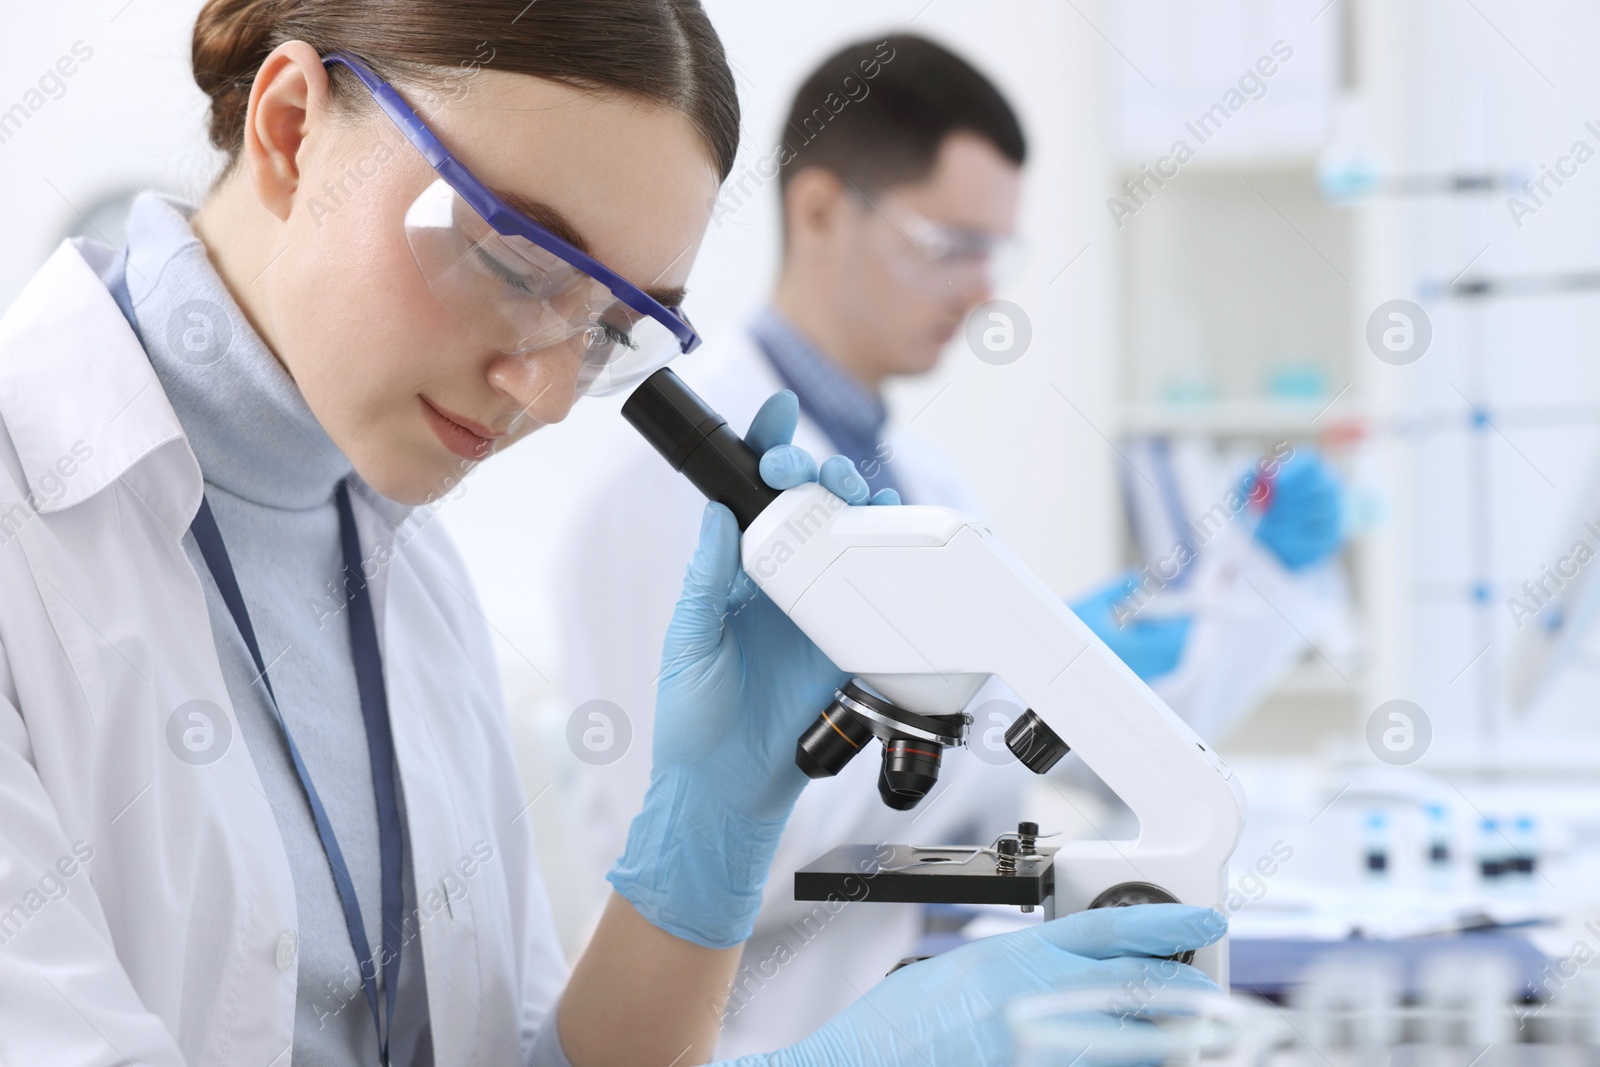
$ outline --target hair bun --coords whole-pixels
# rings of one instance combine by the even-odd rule
[[[738,100],[721,44],[698,0],[446,0],[205,0],[194,26],[191,57],[195,81],[211,100],[209,138],[228,158],[228,171],[241,155],[252,87],[263,62],[274,49],[292,41],[304,42],[322,56],[341,49],[365,58],[381,78],[403,77],[401,88],[445,88],[458,76],[491,64],[495,70],[558,81],[583,91],[617,91],[685,113],[703,137],[723,178],[729,173],[738,144]],[[355,79],[336,69],[329,74],[330,103],[365,108],[371,100]]]
[[[214,147],[228,152],[241,141],[252,83],[263,59],[272,51],[274,35],[287,0],[207,0],[197,17],[193,33],[191,57],[195,82],[211,99],[209,138]]]

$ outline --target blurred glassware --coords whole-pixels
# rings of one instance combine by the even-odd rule
[[[1377,1052],[1395,1045],[1403,1036],[1400,1006],[1402,991],[1401,975],[1393,960],[1352,955],[1328,957],[1312,967],[1291,996],[1291,1005],[1299,1020],[1293,1028],[1306,1062],[1325,1055],[1371,1060]]]
[[[1274,399],[1287,400],[1315,400],[1326,396],[1328,392],[1328,373],[1324,367],[1310,362],[1284,362],[1268,369],[1265,382],[1267,395]]]
[[[1009,1006],[1006,1013],[1013,1040],[1015,1067],[1169,1067],[1213,1065],[1232,1067],[1252,1067],[1263,1062],[1288,1035],[1277,1014],[1261,1002],[1242,995],[1230,996],[1222,991],[1158,988],[1083,990],[1024,999]]]

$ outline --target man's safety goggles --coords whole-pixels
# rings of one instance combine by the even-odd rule
[[[577,392],[598,395],[612,394],[637,383],[681,353],[693,351],[702,340],[678,307],[668,308],[613,271],[506,203],[453,157],[397,92],[353,54],[335,51],[324,57],[325,64],[342,64],[358,78],[404,136],[440,175],[413,203],[404,218],[405,235],[417,265],[434,296],[493,348],[511,355],[565,345],[581,360]]]
[[[991,290],[1013,277],[1023,254],[1019,243],[1012,235],[953,226],[928,218],[889,195],[875,203],[861,197],[864,206],[880,215],[893,233],[881,234],[882,250],[902,282],[936,299],[966,299],[974,290]]]

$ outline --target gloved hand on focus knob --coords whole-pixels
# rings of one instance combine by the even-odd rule
[[[625,851],[607,878],[644,918],[671,934],[708,947],[729,948],[749,938],[777,840],[807,779],[794,763],[797,739],[847,678],[743,572],[740,563],[740,529],[728,508],[711,502],[705,509],[699,542],[667,632],[657,698],[651,779],[642,810],[631,826]],[[893,489],[873,495],[848,458],[832,456],[820,468],[808,453],[790,444],[799,416],[795,394],[784,390],[768,399],[752,421],[745,441],[761,455],[760,474],[769,486],[783,491],[815,480],[851,505],[899,504]]]
[[[979,940],[894,972],[866,992],[849,1008],[798,1043],[775,1052],[726,1061],[721,1067],[973,1067],[1010,1062],[1011,1045],[1002,1013],[1007,1004],[1028,996],[1066,990],[1104,989],[1108,998],[1148,997],[1161,988],[1217,988],[1200,970],[1162,958],[1213,943],[1226,931],[1226,919],[1216,910],[1175,904],[1150,904],[1083,911],[1031,928]]]

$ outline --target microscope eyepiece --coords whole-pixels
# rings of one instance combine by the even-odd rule
[[[622,414],[650,444],[709,499],[727,506],[733,513],[742,532],[780,493],[765,484],[759,473],[759,456],[696,394],[669,368],[656,371],[634,390],[622,407]]]

